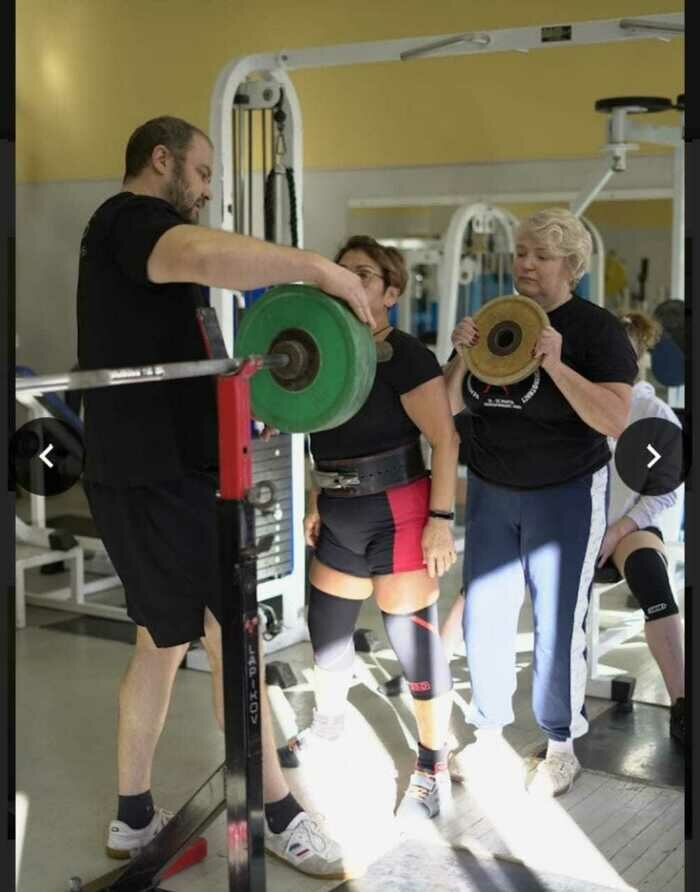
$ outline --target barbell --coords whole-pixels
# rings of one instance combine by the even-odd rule
[[[359,320],[344,303],[307,285],[281,285],[270,289],[244,313],[235,340],[234,357],[123,368],[90,370],[16,379],[16,391],[33,394],[72,390],[83,390],[236,373],[247,359],[254,359],[259,370],[251,380],[251,406],[255,418],[284,432],[312,432],[337,427],[357,413],[367,399],[374,381],[377,362],[389,360],[392,348],[385,342],[375,343],[369,328]]]

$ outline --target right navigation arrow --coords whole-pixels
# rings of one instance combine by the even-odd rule
[[[662,456],[650,445],[652,444],[647,444],[647,449],[653,456],[651,461],[647,465],[648,469],[652,468],[660,458]]]

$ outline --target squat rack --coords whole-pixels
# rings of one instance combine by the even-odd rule
[[[71,892],[147,892],[158,889],[157,883],[169,866],[223,810],[227,809],[228,887],[231,892],[263,892],[265,886],[264,825],[262,765],[260,635],[257,596],[255,524],[252,487],[250,379],[259,369],[285,366],[289,357],[273,355],[231,359],[227,356],[211,309],[197,311],[210,360],[78,372],[16,380],[18,392],[37,393],[151,383],[217,374],[218,452],[227,459],[220,462],[217,510],[222,607],[222,641],[224,708],[225,762],[200,786],[175,816],[129,864],[84,885],[79,877],[71,878]]]

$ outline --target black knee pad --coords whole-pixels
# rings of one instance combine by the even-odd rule
[[[353,663],[355,656],[353,633],[363,601],[330,595],[311,585],[309,598],[308,625],[316,665],[325,670],[337,671],[349,668]]]
[[[629,554],[624,565],[624,575],[630,589],[644,613],[646,622],[677,614],[679,610],[669,580],[665,560],[660,552],[652,548],[641,548]]]
[[[449,692],[452,688],[452,679],[449,665],[439,633],[437,604],[434,604],[417,612],[406,615],[389,614],[382,611],[385,628],[390,643],[401,665],[413,697],[418,700],[429,700]]]

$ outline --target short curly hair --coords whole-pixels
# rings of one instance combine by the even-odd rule
[[[520,223],[516,230],[515,238],[531,238],[536,244],[544,246],[556,256],[564,257],[574,286],[589,268],[593,249],[592,238],[583,223],[569,210],[562,208],[550,208],[537,211]]]
[[[349,238],[337,252],[334,258],[336,264],[348,252],[352,250],[363,251],[381,268],[386,288],[392,286],[397,288],[401,295],[407,286],[409,276],[404,256],[394,247],[384,246],[371,236],[365,235],[356,235]]]
[[[639,360],[647,351],[652,349],[659,341],[663,332],[661,324],[651,317],[641,312],[630,312],[619,316],[620,320],[632,344]]]

